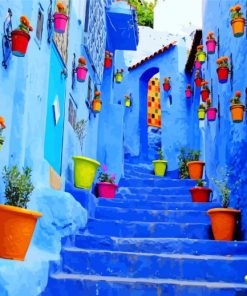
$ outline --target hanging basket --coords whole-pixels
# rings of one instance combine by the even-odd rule
[[[232,117],[232,121],[236,123],[239,123],[243,121],[244,113],[245,108],[244,105],[240,104],[235,104],[231,106],[230,109]]]
[[[210,91],[206,89],[202,89],[204,90],[201,90],[201,97],[203,102],[206,102],[209,97],[210,93]]]
[[[210,107],[207,109],[207,120],[210,121],[214,121],[216,120],[217,110],[216,108]]]
[[[205,109],[199,109],[198,112],[198,119],[200,120],[204,120],[205,118],[205,112],[206,114]]]
[[[12,54],[18,57],[24,57],[26,53],[28,45],[30,39],[30,35],[27,33],[21,30],[15,30],[11,32],[12,42]]]
[[[206,42],[207,52],[209,54],[214,54],[216,49],[216,41],[214,40],[209,40]]]
[[[185,92],[186,99],[187,97],[188,99],[192,97],[192,90],[191,89],[186,89]]]
[[[201,87],[202,78],[195,78],[194,80],[196,87]]]
[[[78,66],[76,70],[77,76],[77,81],[80,82],[85,82],[87,74],[88,71],[86,67],[80,66],[79,67]]]
[[[218,77],[219,83],[223,83],[222,84],[227,82],[228,80],[229,69],[226,67],[219,67],[217,70]]]
[[[241,18],[237,18],[231,21],[232,29],[234,37],[240,37],[244,35],[245,19],[240,17]]]
[[[105,68],[110,68],[112,65],[112,58],[106,57],[104,61],[104,64]]]
[[[98,113],[101,112],[102,102],[100,99],[93,99],[92,105],[92,109],[94,113]]]
[[[170,84],[171,83],[163,83],[163,88],[165,91],[169,91],[171,87]]]
[[[54,16],[54,30],[56,33],[63,34],[65,32],[68,19],[68,16],[64,14],[60,13],[55,13]]]

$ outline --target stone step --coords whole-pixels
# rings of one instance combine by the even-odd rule
[[[100,235],[106,235],[120,237],[151,237],[165,237],[181,238],[202,239],[208,239],[212,238],[211,228],[209,223],[167,223],[155,222],[117,221],[113,220],[93,219],[89,219],[87,227],[86,232],[93,234]],[[81,230],[84,232],[86,230]]]
[[[170,187],[174,188],[179,187],[185,187],[189,189],[195,186],[196,182],[193,180],[187,179],[183,180],[175,179],[161,178],[155,179],[155,177],[151,178],[150,177],[148,178],[139,179],[137,178],[122,178],[119,183],[120,188],[121,187],[145,187],[143,188],[150,187],[154,187],[165,188]]]
[[[79,273],[97,275],[127,277],[136,278],[140,277],[155,278],[167,278],[179,280],[190,280],[216,282],[214,281],[244,283],[244,278],[247,273],[247,256],[224,256],[202,255],[198,256],[183,254],[164,254],[146,253],[124,252],[116,251],[94,250],[82,249],[73,247],[62,249],[62,256],[64,271],[71,273]]]
[[[199,210],[206,211],[209,209],[216,207],[220,207],[220,204],[216,202],[200,203],[199,201],[198,203],[189,201],[190,202],[162,202],[145,200],[145,202],[142,201],[144,200],[136,200],[132,198],[130,199],[123,199],[117,198],[111,199],[102,198],[98,199],[98,205],[101,206],[111,207],[128,208],[140,209],[159,210],[182,210],[180,209],[189,210]],[[189,197],[186,198],[189,199]]]
[[[145,194],[160,195],[189,195],[190,197],[190,193],[189,191],[190,187],[187,187],[187,189],[184,185],[183,187],[169,187],[165,188],[155,187],[144,187],[146,188],[138,187],[120,187],[118,190],[118,194],[122,194],[120,195],[127,194],[137,194],[141,195]]]
[[[140,173],[144,173],[148,174],[153,172],[154,168],[153,169],[153,165],[151,162],[147,164],[135,164],[125,163],[124,166],[124,171],[129,171],[133,173],[136,172]]]
[[[135,209],[127,209],[115,207],[103,207],[101,206],[96,208],[95,218],[99,219],[114,220],[137,221],[150,222],[155,222],[188,223],[209,223],[210,219],[206,211],[180,210],[157,210]]]
[[[247,242],[233,241],[228,242],[211,240],[203,240],[180,238],[123,238],[100,235],[92,235],[77,235],[75,238],[75,246],[79,248],[90,249],[95,249],[117,251],[129,252],[160,253],[185,254],[200,255],[220,255],[224,256],[231,255],[231,256],[238,255],[243,255],[247,256]]]
[[[144,203],[149,202],[191,202],[191,195],[189,194],[178,195],[168,194],[156,194],[148,193],[142,192],[144,193],[117,193],[115,197],[115,200],[119,200],[126,201],[133,200]]]
[[[157,279],[117,277],[110,276],[74,274],[59,273],[51,276],[49,279],[47,290],[41,296],[69,296],[73,295],[80,296],[124,296],[128,295],[133,296],[212,296],[243,296],[247,295],[247,284],[225,283],[199,281],[190,281],[166,279]]]

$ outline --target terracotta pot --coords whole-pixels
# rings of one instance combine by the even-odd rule
[[[210,121],[215,121],[216,119],[217,109],[213,107],[209,107],[207,110],[207,120]]]
[[[237,18],[231,21],[232,29],[234,37],[240,37],[244,35],[244,33],[245,19],[241,17],[239,18]]]
[[[105,68],[110,68],[112,64],[112,58],[106,57],[104,61],[104,64]]]
[[[195,78],[194,80],[196,87],[201,87],[202,78]]]
[[[185,93],[186,98],[191,98],[192,96],[192,90],[191,89],[187,89],[186,88]]]
[[[198,112],[198,119],[200,120],[204,120],[205,118],[205,113],[206,113],[205,109],[199,109]]]
[[[12,44],[12,54],[19,57],[24,57],[26,53],[28,45],[30,39],[30,35],[25,32],[21,30],[15,30],[11,32]]]
[[[232,117],[232,121],[236,123],[242,122],[243,121],[244,113],[245,108],[244,105],[240,104],[235,104],[230,107]]]
[[[93,99],[92,106],[92,108],[93,112],[98,113],[101,111],[102,103],[103,102],[99,99]]]
[[[213,235],[215,240],[226,241],[232,241],[234,237],[234,235],[236,224],[237,217],[241,211],[237,210],[228,208],[214,208],[214,209],[207,210],[211,220],[211,222]]]
[[[207,40],[206,44],[207,48],[207,53],[209,54],[213,54],[215,53],[216,45],[216,41],[214,40]]]
[[[192,202],[209,202],[210,196],[210,195],[212,191],[211,189],[203,187],[193,187],[195,188],[191,188],[190,191],[192,199]]]
[[[97,185],[98,191],[98,195],[99,197],[110,198],[114,198],[116,193],[116,191],[118,187],[118,185],[110,183],[111,182],[98,182]]]
[[[201,97],[203,102],[206,102],[209,97],[210,93],[210,91],[206,89],[202,89],[201,92]]]
[[[163,88],[165,91],[169,91],[171,87],[170,84],[171,83],[163,83]]]
[[[202,179],[203,173],[203,167],[204,169],[205,162],[199,161],[191,161],[187,163],[190,179],[196,180],[201,179]]]
[[[226,67],[220,67],[217,69],[218,79],[220,83],[226,83],[228,80],[229,69]]]
[[[24,260],[31,241],[36,224],[38,217],[39,219],[42,215],[41,213],[13,206],[4,205],[0,205],[0,238],[1,236],[0,245],[0,257],[3,258],[22,261]]]

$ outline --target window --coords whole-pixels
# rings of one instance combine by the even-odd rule
[[[73,98],[70,94],[69,105],[68,120],[71,125],[73,128],[74,129],[75,129],[77,113],[77,106],[74,100],[73,99]]]
[[[88,82],[88,88],[87,99],[89,103],[92,101],[92,82],[91,77],[89,77]]]
[[[41,45],[43,29],[44,17],[44,11],[40,3],[39,6],[37,20],[36,33],[36,37],[35,39],[37,44],[40,50]]]

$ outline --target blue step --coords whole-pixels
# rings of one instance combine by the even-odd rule
[[[143,188],[139,187],[120,187],[118,191],[118,193],[123,194],[130,194],[128,193],[143,195],[143,194],[162,195],[189,195],[190,197],[190,193],[189,191],[190,187],[186,188],[187,187],[169,187],[165,188],[153,187],[147,187]]]
[[[233,241],[229,242],[209,240],[203,240],[180,238],[125,238],[113,237],[102,235],[77,235],[75,239],[75,246],[79,248],[90,249],[97,249],[128,252],[139,252],[150,253],[154,252],[158,254],[161,253],[183,254],[202,255],[223,255],[221,256],[247,255],[247,242]]]
[[[180,210],[156,210],[134,209],[127,209],[114,207],[100,207],[102,206],[96,208],[95,218],[99,219],[118,220],[132,221],[155,222],[164,222],[187,223],[209,223],[210,219],[206,211]]]
[[[191,197],[189,194],[179,195],[171,195],[167,194],[163,195],[155,193],[154,194],[150,193],[148,193],[148,194],[144,192],[142,193],[129,193],[123,192],[121,193],[117,193],[115,199],[118,200],[125,200],[127,201],[132,199],[139,202],[143,202],[146,203],[146,201],[157,202],[191,202]]]
[[[125,163],[124,168],[125,171],[130,171],[131,173],[135,173],[135,172],[139,173],[152,174],[154,169],[153,170],[153,166],[150,162],[150,164],[142,164],[136,165]]]
[[[133,222],[109,220],[95,219],[90,219],[88,223],[87,231],[92,234],[102,235],[106,235],[120,237],[172,237],[185,238],[204,239],[208,239],[212,237],[211,230],[209,223],[172,223],[150,222]]]
[[[84,275],[60,273],[50,276],[48,286],[45,292],[41,296],[69,296],[73,295],[78,296],[124,296],[128,295],[133,296],[208,296],[247,296],[247,284],[226,283],[189,281],[183,281],[168,279],[132,278],[120,277],[111,277],[95,275]]]
[[[112,207],[129,208],[141,209],[160,210],[182,210],[180,209],[189,210],[197,210],[206,211],[209,209],[216,207],[220,207],[220,204],[215,202],[201,203],[197,203],[189,201],[185,202],[159,202],[150,200],[145,200],[145,202],[143,202],[143,200],[128,199],[124,199],[116,198],[112,199],[100,198],[98,202],[99,207],[100,206]],[[189,198],[190,197],[186,197],[186,199]]]
[[[63,265],[64,271],[71,273],[77,273],[97,275],[114,276],[137,278],[139,277],[158,278],[167,278],[179,280],[194,280],[198,281],[203,280],[211,282],[217,281],[228,282],[243,283],[245,275],[247,274],[247,256],[240,257],[204,255],[197,256],[184,254],[166,254],[144,253],[124,252],[116,251],[94,250],[83,249],[75,248],[67,248],[63,249],[62,254]]]
[[[176,179],[158,178],[159,179],[153,178],[147,178],[143,179],[133,178],[124,178],[120,180],[119,185],[121,187],[144,187],[142,188],[149,187],[161,187],[159,188],[166,187],[188,187],[188,189],[194,187],[196,183],[194,180],[187,179],[183,180]]]

